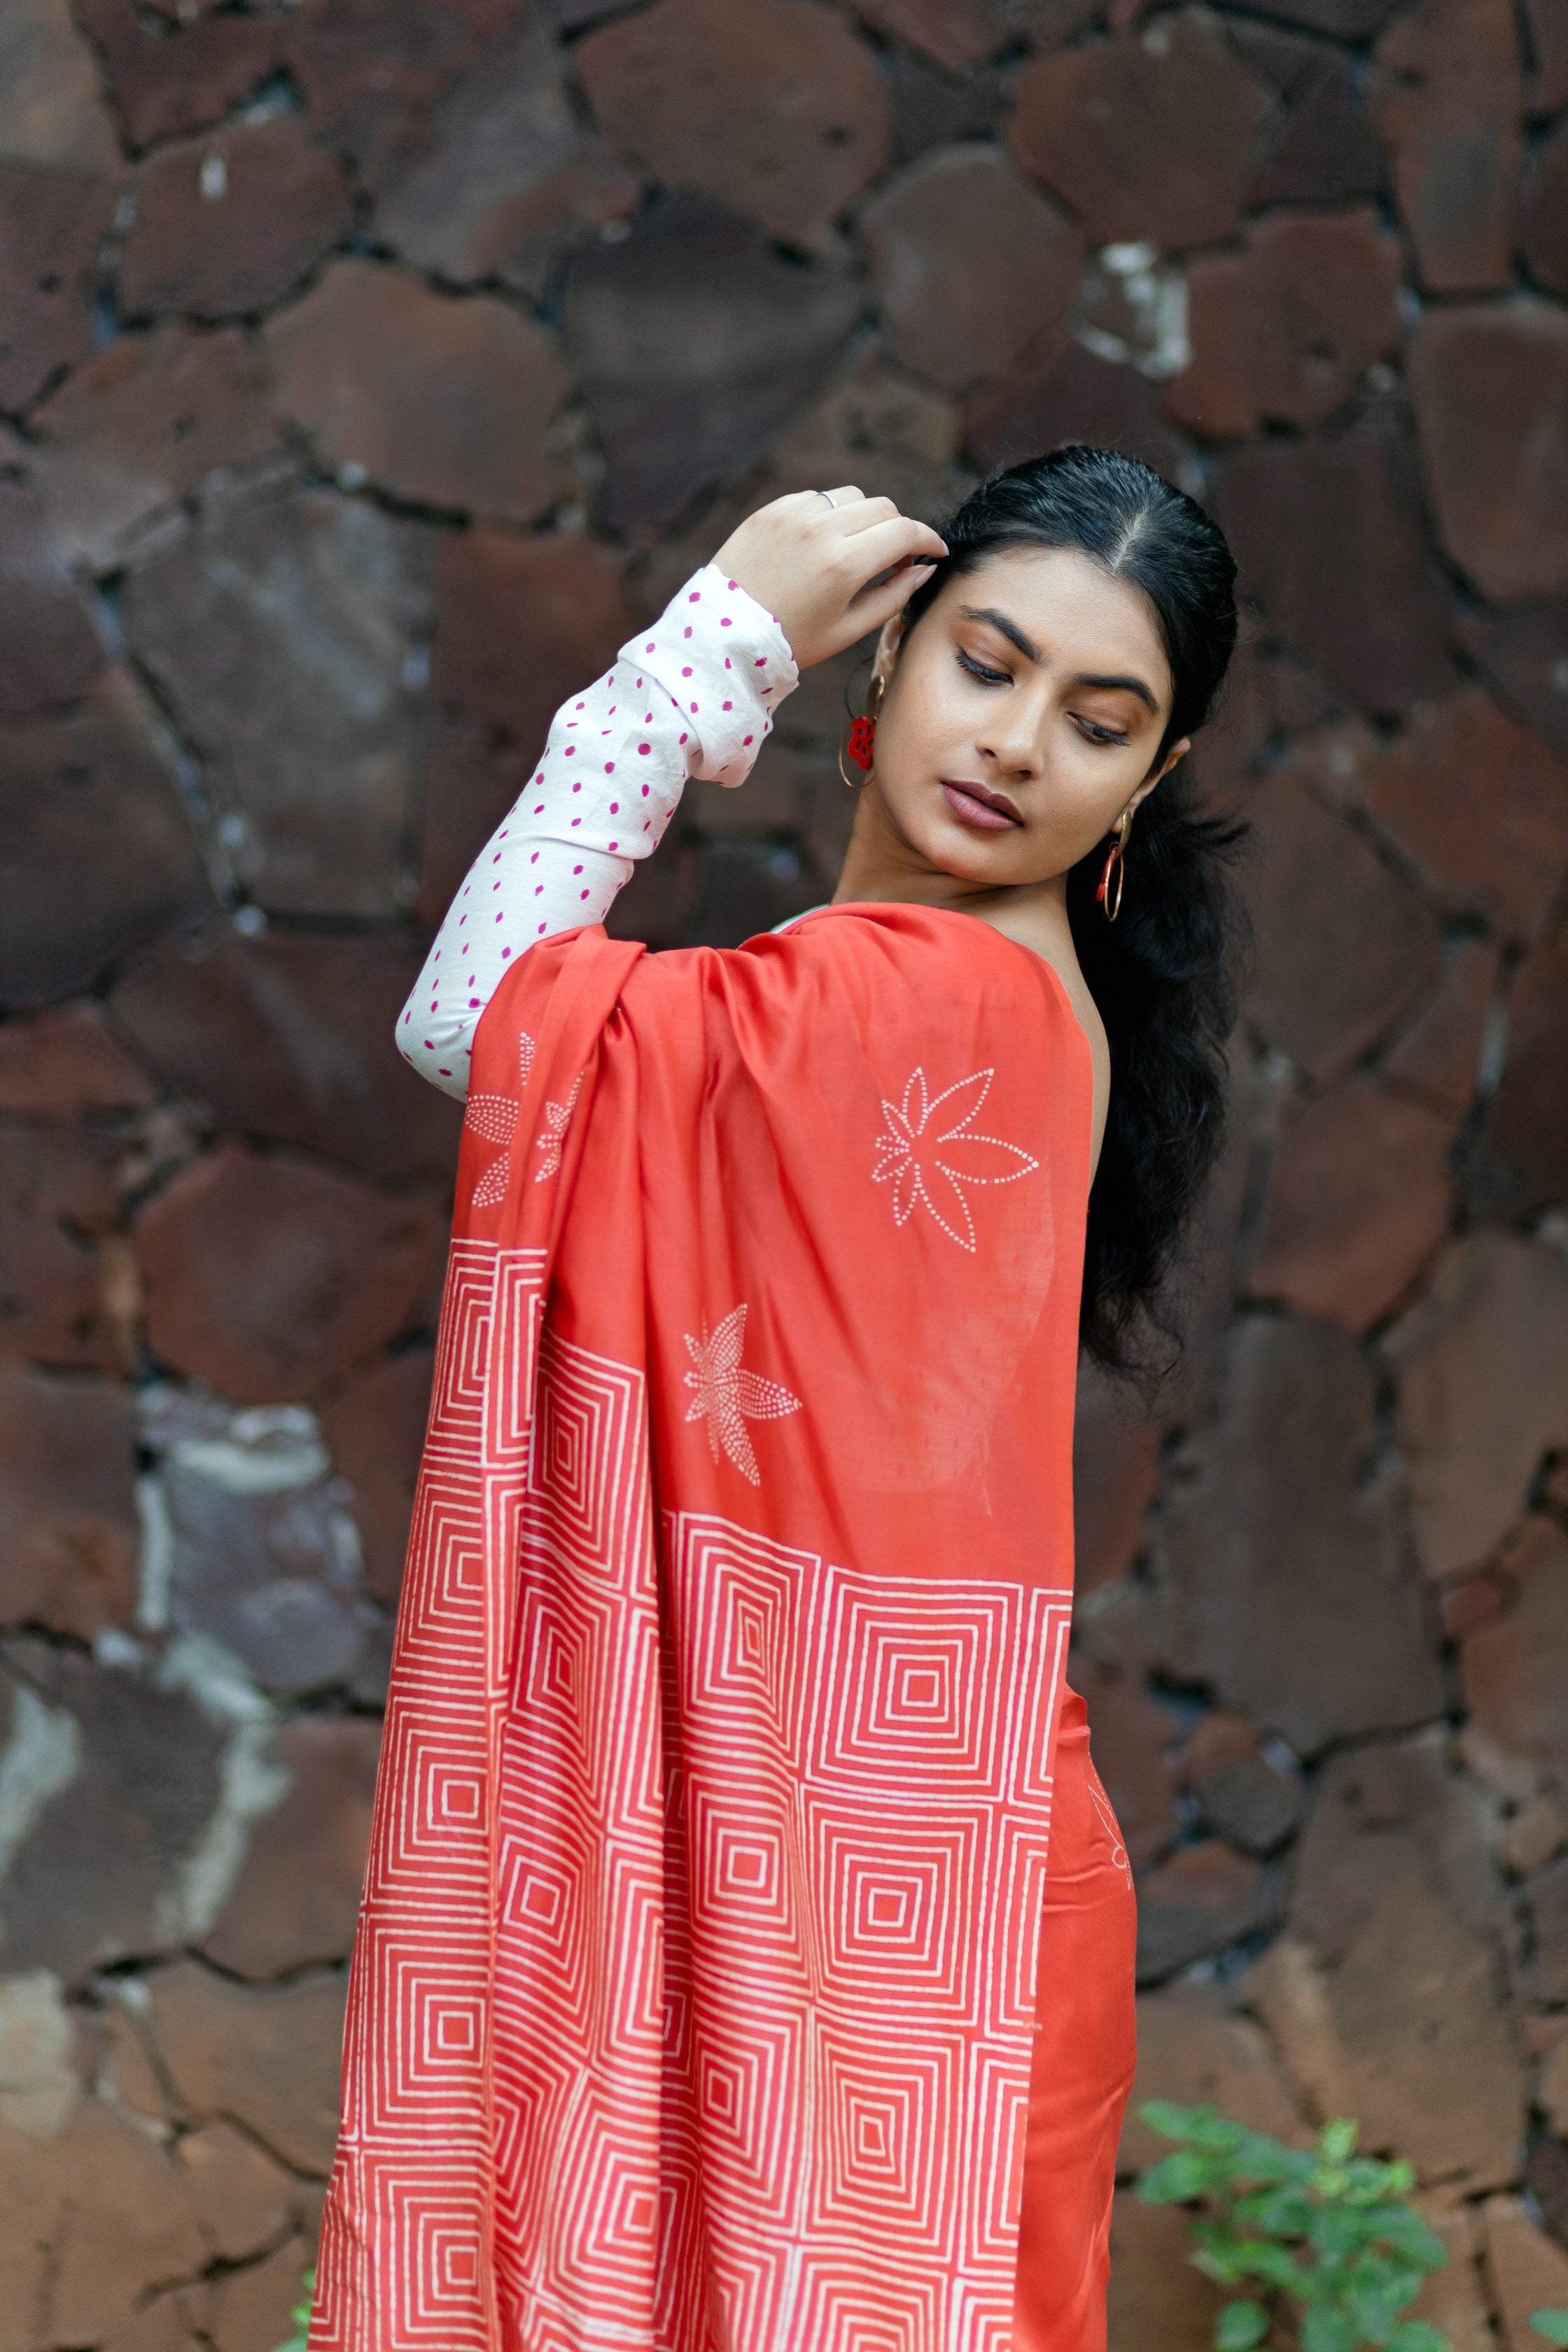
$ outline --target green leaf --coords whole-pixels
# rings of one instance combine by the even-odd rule
[[[1182,2148],[1146,2170],[1136,2182],[1136,2192],[1142,2201],[1156,2204],[1186,2203],[1205,2194],[1212,2177],[1209,2164],[1191,2148]]]
[[[1226,2305],[1218,2315],[1213,2341],[1216,2352],[1247,2352],[1261,2342],[1267,2333],[1268,2325],[1268,2313],[1256,2302],[1241,2301]]]
[[[1347,2259],[1366,2242],[1366,2233],[1360,2215],[1352,2209],[1335,2204],[1318,2208],[1313,2213],[1307,2234],[1313,2250],[1325,2261],[1337,2263]]]
[[[1184,2141],[1191,2137],[1194,2118],[1212,2110],[1188,2110],[1167,2101],[1153,2100],[1143,2103],[1138,2110],[1140,2119],[1159,2136],[1177,2141]]]
[[[1531,2316],[1531,2327],[1552,2344],[1568,2347],[1568,2308],[1550,2308],[1535,2311]]]
[[[286,2344],[278,2347],[278,2352],[307,2352],[307,2341],[317,2272],[312,2268],[304,2272],[302,2278],[303,2300],[291,2310],[289,2316],[295,2322],[296,2332]]]
[[[1339,2117],[1332,2120],[1322,2129],[1319,2143],[1320,2153],[1326,2164],[1342,2166],[1353,2154],[1359,2135],[1359,2124],[1352,2118]]]
[[[1301,2352],[1357,2352],[1363,2341],[1362,2332],[1354,2318],[1342,2309],[1324,2305],[1309,2310],[1304,2318],[1300,2337]]]
[[[1258,2241],[1251,2251],[1249,2265],[1257,2276],[1287,2292],[1300,2295],[1304,2293],[1310,2273],[1304,2271],[1284,2246],[1267,2241]]]
[[[1306,2240],[1313,2230],[1318,2210],[1309,2198],[1291,2186],[1268,2188],[1242,2201],[1237,2208],[1238,2217],[1272,2237],[1294,2240]]]
[[[1437,2328],[1424,2321],[1405,2321],[1397,2326],[1388,2339],[1388,2352],[1453,2352],[1450,2339]]]

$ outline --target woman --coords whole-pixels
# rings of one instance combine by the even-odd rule
[[[468,1105],[437,1374],[403,1603],[346,2046],[344,2124],[324,2228],[315,2347],[677,2347],[679,2352],[1093,2352],[1101,2346],[1113,2155],[1133,2066],[1131,1877],[1062,1669],[1071,1603],[1070,1447],[1077,1354],[1121,1361],[1216,1144],[1226,997],[1221,830],[1194,818],[1173,773],[1213,702],[1234,641],[1233,565],[1208,518],[1144,467],[1071,447],[988,483],[941,537],[852,488],[786,498],[752,516],[599,684],[562,707],[534,780],[458,893],[398,1029],[405,1056]],[[797,672],[880,627],[869,709],[847,745],[865,781],[835,903],[738,950],[648,956],[598,928],[616,891],[663,832],[689,773],[741,785]]]

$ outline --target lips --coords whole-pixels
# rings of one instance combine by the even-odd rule
[[[1005,796],[973,782],[942,781],[942,790],[952,813],[960,822],[974,829],[992,832],[1012,829],[1024,822],[1015,806]]]

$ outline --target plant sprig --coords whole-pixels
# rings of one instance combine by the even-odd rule
[[[1194,2263],[1225,2290],[1253,2289],[1223,2305],[1215,2325],[1215,2352],[1249,2352],[1268,2336],[1272,2308],[1283,2299],[1299,2315],[1300,2352],[1358,2352],[1366,2346],[1390,2352],[1451,2352],[1447,2337],[1427,2323],[1401,2316],[1419,2295],[1426,2275],[1447,2263],[1446,2246],[1405,2200],[1415,2180],[1412,2166],[1356,2156],[1357,2124],[1342,2117],[1325,2126],[1313,2151],[1295,2149],[1203,2106],[1187,2109],[1156,2100],[1140,2108],[1144,2123],[1178,2147],[1140,2176],[1136,2193],[1149,2204],[1194,2204],[1205,2209],[1193,2221]]]
[[[302,2300],[292,2308],[289,2315],[294,2325],[294,2332],[285,2344],[278,2347],[278,2352],[307,2352],[308,2338],[316,2276],[314,2267],[304,2271],[301,2281]]]

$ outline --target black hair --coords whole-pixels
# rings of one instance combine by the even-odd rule
[[[1226,1071],[1225,1045],[1237,1016],[1237,969],[1244,926],[1227,871],[1245,828],[1202,812],[1184,763],[1141,804],[1132,830],[1118,920],[1110,924],[1095,897],[1108,847],[1103,842],[1069,871],[1066,898],[1079,962],[1109,1034],[1112,1076],[1107,1127],[1089,1201],[1079,1330],[1083,1349],[1107,1369],[1122,1373],[1153,1370],[1137,1341],[1149,1326],[1174,1339],[1167,1291],[1184,1229],[1212,1169],[1224,1134]],[[942,529],[950,552],[906,607],[906,635],[950,578],[973,572],[1004,549],[1028,546],[1077,551],[1142,592],[1157,621],[1174,689],[1171,717],[1154,762],[1211,716],[1236,643],[1235,563],[1220,529],[1196,502],[1145,464],[1110,450],[1071,444],[984,481]]]

